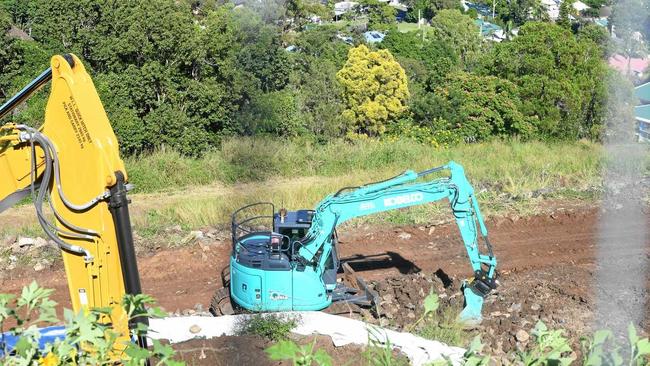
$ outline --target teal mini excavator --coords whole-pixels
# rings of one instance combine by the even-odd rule
[[[348,264],[340,261],[337,251],[336,227],[351,219],[402,208],[448,199],[473,270],[473,277],[463,282],[465,305],[459,320],[465,323],[477,323],[481,321],[481,313],[484,297],[496,287],[496,262],[481,213],[472,188],[466,177],[462,166],[452,161],[445,165],[420,172],[407,171],[391,179],[358,187],[346,187],[322,200],[314,210],[289,211],[282,209],[277,212],[271,203],[258,203],[240,208],[232,216],[232,250],[229,275],[224,275],[227,286],[215,294],[210,309],[216,315],[232,313],[234,308],[257,312],[321,310],[340,302],[366,307],[378,306],[377,295],[357,276],[354,281],[336,280],[341,271],[347,279],[352,271]],[[428,180],[419,179],[441,171],[448,171],[450,176]],[[270,221],[263,229],[253,223],[260,220]],[[480,245],[487,250],[487,254],[481,254]],[[479,231],[484,244],[479,244]]]

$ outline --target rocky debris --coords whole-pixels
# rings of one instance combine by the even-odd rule
[[[509,307],[508,311],[510,312],[514,312],[516,313],[520,312],[522,308],[522,304],[520,303],[514,303]]]
[[[515,333],[515,336],[516,340],[522,343],[527,343],[530,337],[528,333],[525,330],[521,329]]]
[[[43,263],[39,262],[38,261],[34,267],[33,266],[34,271],[38,272],[44,270],[46,267]]]
[[[9,244],[12,254],[20,254],[40,249],[47,246],[54,245],[54,243],[46,240],[40,237],[33,238],[29,237],[20,237],[10,236],[5,238],[4,242]]]
[[[412,234],[406,232],[402,232],[398,234],[398,238],[402,239],[403,240],[409,240],[412,236]]]
[[[438,294],[441,299],[444,298],[450,303],[459,304],[458,294],[454,293],[458,290],[457,281],[451,278],[439,270],[437,273],[419,273],[396,277],[389,278],[381,281],[372,281],[368,283],[369,287],[378,293],[380,300],[378,316],[377,322],[381,322],[381,318],[385,318],[390,320],[397,330],[401,330],[412,323],[416,318],[420,316],[424,308],[423,305],[424,299],[432,290]],[[462,299],[460,303],[462,306]]]
[[[192,334],[196,334],[200,332],[201,331],[201,327],[195,324],[190,327],[189,330]]]
[[[172,317],[187,316],[213,316],[209,311],[205,310],[203,304],[197,303],[194,307],[193,309],[188,309],[182,310],[178,309],[174,312],[168,313],[168,316]]]
[[[20,237],[16,243],[18,247],[22,248],[31,246],[35,244],[37,239],[25,237]]]

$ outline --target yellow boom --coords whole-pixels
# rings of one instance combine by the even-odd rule
[[[119,333],[122,341],[129,341],[129,321],[120,304],[126,293],[137,294],[141,291],[133,244],[126,193],[127,174],[119,153],[117,140],[92,81],[79,59],[73,55],[52,57],[51,67],[0,108],[0,119],[6,116],[34,92],[51,79],[51,90],[46,109],[44,123],[37,129],[28,126],[9,123],[0,126],[0,212],[27,195],[32,194],[39,221],[45,231],[61,248],[73,309],[76,312],[98,307],[112,307],[112,316],[102,321],[111,322],[113,329]],[[43,207],[49,203],[54,214],[50,216],[43,213]],[[146,346],[142,337],[140,346]]]

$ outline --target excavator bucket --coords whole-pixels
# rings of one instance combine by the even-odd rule
[[[481,312],[484,301],[483,295],[476,294],[472,288],[468,286],[464,286],[463,291],[464,296],[465,300],[465,306],[459,316],[459,322],[464,325],[470,326],[474,326],[480,324],[482,320]]]

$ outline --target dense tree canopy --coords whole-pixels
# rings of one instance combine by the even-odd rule
[[[282,137],[312,139],[319,142],[359,134],[378,136],[395,134],[438,144],[479,141],[494,137],[545,138],[600,138],[610,109],[606,108],[607,74],[604,61],[623,42],[613,43],[607,32],[597,26],[574,23],[564,28],[549,22],[530,22],[531,17],[543,20],[546,14],[539,0],[496,1],[498,21],[509,29],[522,24],[518,36],[500,43],[485,42],[472,18],[458,10],[458,3],[441,0],[408,0],[413,10],[419,9],[432,25],[418,31],[401,33],[396,26],[394,7],[372,0],[363,1],[359,12],[350,13],[351,23],[330,21],[334,9],[315,0],[242,1],[240,5],[214,0],[138,0],[126,1],[0,0],[0,100],[5,100],[47,67],[51,54],[73,52],[79,56],[90,71],[125,153],[148,151],[164,145],[193,156],[219,144],[226,136],[264,134]],[[11,118],[18,122],[38,125],[43,117],[47,93],[38,93]],[[362,34],[366,26],[388,32],[383,42],[365,46]],[[625,9],[615,8],[613,20],[622,38],[633,31],[626,28]],[[648,14],[641,12],[636,30],[647,31]],[[313,15],[322,17],[323,24],[309,23]],[[624,0],[644,7],[648,0]],[[627,86],[616,95],[629,96]]]
[[[433,19],[431,24],[433,32],[433,36],[440,41],[454,46],[457,51],[462,63],[467,66],[472,65],[478,58],[482,43],[482,39],[479,33],[479,28],[470,17],[463,14],[457,10],[441,10]]]
[[[590,137],[591,126],[602,123],[602,103],[605,93],[603,81],[605,77],[605,66],[602,61],[602,54],[596,45],[588,39],[579,39],[573,36],[570,31],[550,23],[530,22],[522,26],[518,36],[510,42],[505,42],[496,46],[485,60],[483,73],[497,76],[511,81],[519,86],[522,103],[522,113],[531,118],[541,136],[567,138]]]

